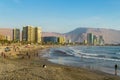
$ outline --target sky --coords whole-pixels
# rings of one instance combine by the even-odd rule
[[[32,26],[40,26],[44,32],[54,32],[65,33],[70,31],[76,28],[81,27],[100,28],[104,28],[120,30],[120,0],[0,0],[0,28],[18,28],[22,29],[23,26],[31,25]]]

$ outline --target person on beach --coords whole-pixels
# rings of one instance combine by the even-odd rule
[[[43,64],[43,68],[46,68],[46,66],[47,65]]]
[[[28,59],[32,58],[30,57],[32,56],[28,55]]]
[[[36,54],[37,58],[38,56],[38,51]]]
[[[3,54],[5,53],[1,52],[1,56],[3,56]]]
[[[28,56],[29,55],[27,51],[26,55]]]
[[[116,63],[115,65],[115,75],[117,75],[117,67],[118,67]]]
[[[6,58],[6,54],[3,54],[3,57]]]
[[[15,47],[15,51],[16,53],[16,49]]]

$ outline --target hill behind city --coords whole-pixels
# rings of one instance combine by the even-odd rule
[[[78,27],[80,28],[77,28],[67,33],[65,33],[67,39],[71,39],[72,42],[82,42],[85,38],[86,40],[87,33],[91,33],[98,36],[101,35],[102,35],[106,44],[119,44],[120,42],[120,30],[107,29],[101,28],[84,28]]]

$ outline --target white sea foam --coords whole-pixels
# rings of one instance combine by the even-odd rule
[[[88,53],[83,53],[82,50],[77,50],[71,47],[69,48],[75,52],[73,54],[76,56],[84,56],[82,55],[91,56],[100,56],[98,54]]]
[[[115,53],[118,54],[120,55],[120,52]]]
[[[115,59],[109,58],[108,55],[104,54],[99,54],[87,53],[83,53],[82,50],[77,50],[71,47],[68,48],[74,51],[74,53],[73,54],[78,57],[88,58],[95,59],[103,60],[114,61],[120,61],[120,59]],[[106,56],[108,57],[100,57],[102,56]],[[120,54],[120,52],[116,53],[119,54]]]
[[[85,56],[82,57],[85,58],[89,58],[102,60],[115,61],[120,61],[119,59],[106,58],[98,57]]]

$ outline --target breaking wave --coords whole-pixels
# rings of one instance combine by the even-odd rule
[[[81,50],[75,49],[71,47],[67,47],[69,48],[58,48],[51,50],[53,52],[50,52],[54,55],[59,57],[60,56],[70,56],[82,58],[87,58],[94,59],[103,60],[116,61],[120,61],[120,57],[119,56],[104,54],[105,53],[98,54],[96,53],[92,53],[88,52],[90,53],[85,53]],[[120,53],[116,53],[119,54],[120,54]]]

